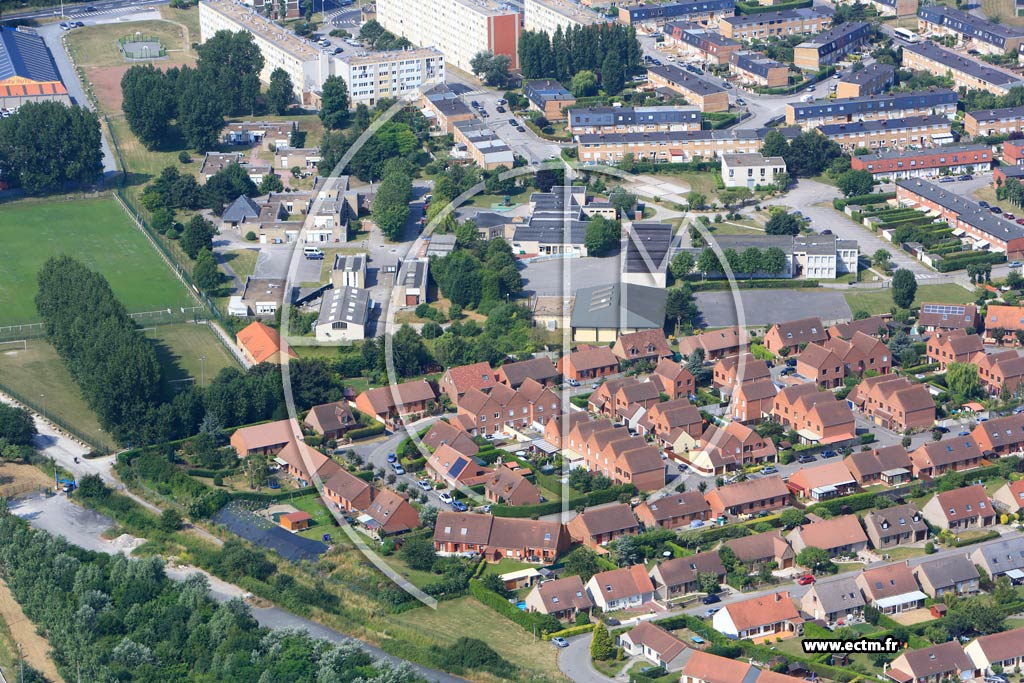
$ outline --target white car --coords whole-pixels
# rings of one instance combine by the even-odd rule
[[[441,501],[446,504],[450,505],[453,501],[452,496],[447,492],[443,492],[439,494],[439,496]]]
[[[428,492],[433,489],[431,482],[424,480],[418,480],[417,485],[424,491]]]

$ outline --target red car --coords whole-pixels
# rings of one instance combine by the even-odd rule
[[[815,577],[809,574],[797,578],[797,583],[802,586],[812,584],[815,582]]]

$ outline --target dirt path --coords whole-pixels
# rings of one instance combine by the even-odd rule
[[[0,616],[7,624],[11,632],[14,642],[21,645],[23,654],[28,664],[39,671],[49,680],[63,683],[64,679],[60,675],[49,655],[50,647],[47,641],[36,633],[35,625],[30,622],[13,596],[6,583],[0,578]]]

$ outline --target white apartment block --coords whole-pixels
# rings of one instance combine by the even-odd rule
[[[512,70],[519,68],[517,48],[520,34],[520,14],[493,0],[376,0],[377,21],[388,31],[406,38],[415,45],[435,48],[444,53],[447,63],[467,72],[471,72],[470,62],[476,54],[485,51],[509,56]]]
[[[445,82],[444,54],[433,48],[418,48],[420,49],[377,52],[349,56],[345,55],[335,58],[336,72],[347,84],[351,105],[365,104],[372,107],[381,99],[396,98],[413,91],[426,84],[431,85]]]
[[[306,40],[283,28],[255,12],[251,7],[226,0],[201,0],[199,4],[200,39],[203,43],[220,30],[251,33],[266,62],[259,78],[265,83],[269,83],[270,74],[279,67],[288,73],[294,86],[296,99],[306,104],[310,101],[304,94],[319,89],[326,78],[331,75],[331,57]]]
[[[786,165],[783,157],[765,157],[758,153],[749,153],[745,154],[721,154],[721,173],[723,182],[727,188],[740,187],[751,189],[761,186],[770,186],[775,182],[776,176],[786,172]]]
[[[550,36],[555,34],[557,28],[561,27],[563,32],[575,26],[586,26],[599,23],[607,23],[606,19],[589,9],[569,0],[524,0],[524,31],[545,32]]]

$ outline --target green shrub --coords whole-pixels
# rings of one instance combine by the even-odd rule
[[[553,633],[562,629],[561,623],[551,615],[546,615],[534,612],[524,612],[497,593],[489,590],[478,580],[472,579],[469,583],[469,593],[480,602],[514,622],[531,634],[536,630],[537,634]]]
[[[378,424],[352,430],[346,433],[347,437],[354,441],[369,438],[380,435],[385,432],[385,426],[382,424]]]

